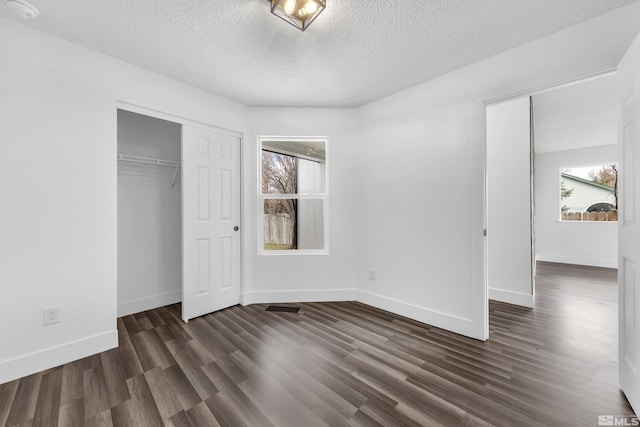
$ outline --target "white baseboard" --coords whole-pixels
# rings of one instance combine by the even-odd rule
[[[460,317],[440,312],[412,304],[365,291],[358,290],[358,294],[357,301],[378,308],[403,316],[431,325],[477,339],[484,340],[484,337],[479,337],[477,325],[470,319]]]
[[[278,303],[301,302],[324,302],[347,301],[352,301],[356,299],[356,289],[330,289],[328,290],[299,290],[261,291],[247,292],[243,294],[242,304],[246,305],[258,303]]]
[[[118,302],[117,311],[117,316],[120,317],[153,309],[180,302],[182,299],[182,289],[161,294],[122,302]]]
[[[118,334],[116,329],[110,331],[47,348],[10,359],[0,361],[0,384],[15,380],[20,378],[89,356],[114,348],[118,346]]]
[[[536,254],[536,260],[539,261],[569,264],[599,267],[618,269],[618,259],[610,260],[606,259],[581,258],[560,256],[545,254]]]
[[[484,339],[476,336],[478,327],[469,319],[454,316],[444,313],[434,311],[418,306],[356,289],[334,289],[332,290],[311,290],[297,291],[293,290],[271,291],[259,291],[243,293],[242,305],[261,303],[281,303],[316,302],[357,301],[444,329],[452,330],[463,335],[478,339]]]
[[[533,295],[504,290],[492,288],[488,288],[488,293],[489,299],[530,308],[533,308],[534,304],[534,297]]]

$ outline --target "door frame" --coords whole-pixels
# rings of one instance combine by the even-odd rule
[[[246,239],[245,226],[244,204],[245,196],[244,173],[245,169],[244,152],[244,133],[212,124],[195,120],[149,108],[124,101],[116,100],[116,110],[118,109],[180,124],[190,126],[207,129],[215,132],[234,137],[240,138],[240,178],[240,229],[242,234],[240,238],[240,291],[239,300],[242,304],[244,300],[246,270],[245,253],[245,237]],[[117,147],[117,137],[114,143]],[[183,288],[183,284],[181,282],[181,292]],[[118,162],[115,158],[113,162]]]

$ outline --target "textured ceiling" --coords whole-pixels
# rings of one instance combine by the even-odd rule
[[[533,96],[534,114],[535,148],[537,153],[559,151],[611,144],[615,144],[617,140],[617,81],[614,74],[574,84],[539,94]]]
[[[349,107],[358,106],[428,80],[474,62],[631,3],[635,0],[327,0],[327,8],[304,34],[270,14],[268,0],[98,0],[29,0],[42,13],[36,20],[24,21],[16,17],[5,7],[0,7],[0,16],[15,20],[35,28],[248,105],[273,106],[316,106]]]

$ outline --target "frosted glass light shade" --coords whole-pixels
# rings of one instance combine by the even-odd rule
[[[326,0],[270,0],[271,8],[271,12],[285,21],[304,32],[315,19],[326,7]]]

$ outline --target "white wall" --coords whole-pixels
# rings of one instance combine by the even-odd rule
[[[117,346],[116,315],[117,272],[116,257],[117,216],[116,115],[116,101],[122,101],[240,131],[244,130],[248,108],[186,85],[0,18],[0,39],[8,41],[0,52],[0,115],[2,122],[0,133],[3,166],[0,170],[0,199],[3,207],[0,211],[0,258],[3,264],[0,273],[0,383]],[[61,305],[61,323],[43,327],[43,307]]]
[[[102,87],[44,66],[15,61],[11,45],[3,48],[0,73],[0,116],[2,120],[0,136],[4,166],[0,169],[0,198],[3,208],[0,214],[0,257],[2,264],[0,271],[0,337],[0,383],[65,362],[70,357],[79,357],[117,345],[115,314],[116,284],[115,152],[115,126],[110,126],[109,119],[115,118],[114,103]],[[43,307],[61,305],[61,323],[43,327]],[[6,29],[13,25],[3,21],[0,27],[0,38],[21,44],[16,35]]]
[[[118,237],[117,256],[118,268],[117,283],[118,317],[178,302],[182,300],[181,207],[181,174],[177,173],[173,188],[171,184],[175,169],[171,167],[125,162],[118,162],[118,218]],[[118,109],[117,136],[117,153],[180,162],[181,125]]]
[[[533,95],[534,122],[535,128],[535,153],[550,152],[577,149],[613,143],[617,140],[617,118],[618,100],[617,89],[619,76],[612,73],[539,93]]]
[[[614,268],[618,266],[617,246],[617,222],[591,222],[559,221],[560,211],[559,188],[559,171],[561,167],[578,167],[614,163],[617,159],[617,144],[596,147],[536,154],[535,182],[536,214],[535,218],[536,228],[536,260]]]
[[[443,105],[421,107],[422,101],[415,106],[418,113],[377,115],[384,110],[374,103],[362,109],[358,139],[358,186],[361,190],[357,196],[358,218],[358,271],[359,299],[366,303],[467,335],[482,336],[482,331],[475,331],[471,316],[474,301],[483,298],[473,294],[472,250],[482,255],[482,247],[474,247],[472,240],[472,217],[474,210],[471,176],[473,168],[470,126],[472,119],[472,105],[470,100]],[[369,269],[376,269],[376,280],[369,280]],[[404,107],[406,100],[398,99],[399,105]]]
[[[487,282],[490,299],[533,308],[531,210],[531,176],[530,109],[529,96],[518,99],[493,105],[487,107],[486,118],[487,212]]]
[[[356,112],[350,109],[316,109],[254,108],[251,112],[251,129],[245,140],[246,189],[244,198],[246,212],[244,249],[246,269],[244,303],[261,302],[318,301],[351,300],[355,299],[356,280],[355,275],[356,253],[355,241],[356,207]],[[258,255],[257,224],[262,217],[258,215],[257,199],[258,179],[258,136],[324,136],[328,137],[327,156],[327,166],[329,217],[327,233],[329,245],[329,255]]]
[[[640,13],[640,2],[485,60],[368,105],[359,109],[358,169],[358,298],[364,302],[466,335],[482,339],[487,339],[487,301],[483,280],[483,254],[484,102],[534,91],[560,82],[573,80],[614,68],[640,27],[640,22],[631,17]],[[371,267],[377,269],[377,281],[368,280],[368,271]]]

